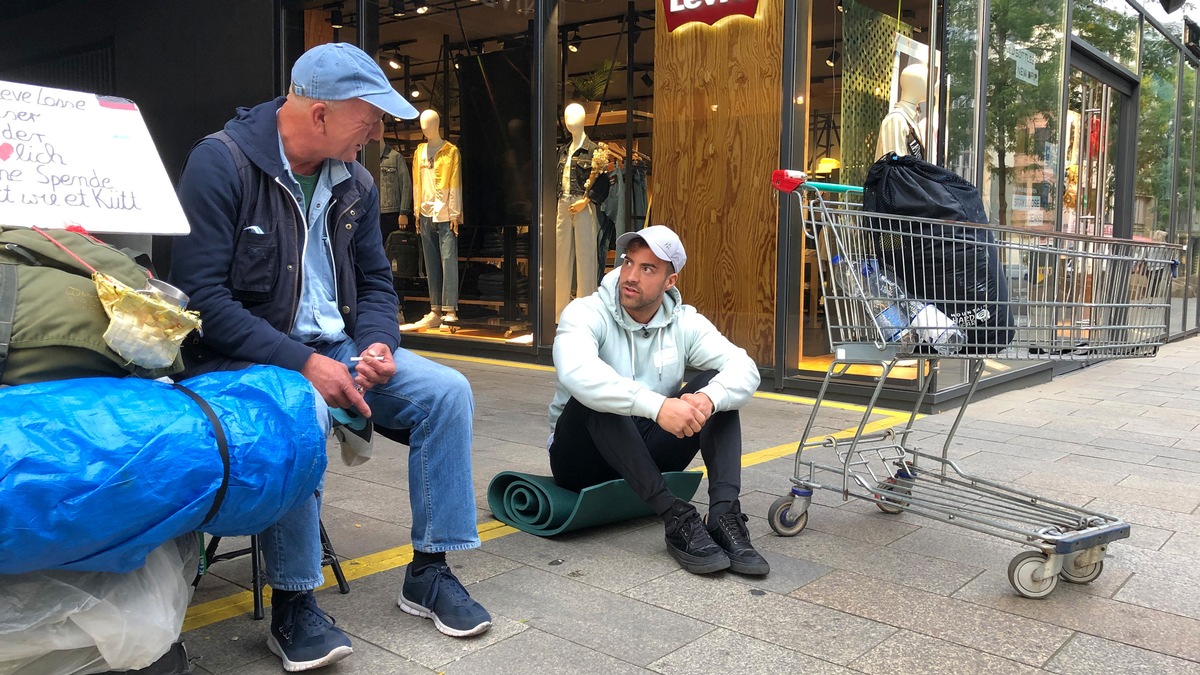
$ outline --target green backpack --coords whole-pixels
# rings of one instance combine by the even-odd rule
[[[133,375],[154,378],[180,372],[184,365],[179,357],[169,368],[149,370],[128,362],[108,347],[102,336],[110,323],[101,303],[89,269],[73,257],[72,253],[99,271],[107,274],[136,289],[146,288],[149,272],[123,252],[79,233],[62,230],[40,232],[24,228],[0,226],[0,385],[14,385],[71,378]],[[46,234],[61,243],[70,253],[52,242]]]

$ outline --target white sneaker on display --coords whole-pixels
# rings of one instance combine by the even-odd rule
[[[412,323],[401,325],[400,330],[404,332],[420,331],[439,327],[441,324],[441,318],[439,314],[431,311],[419,320]]]
[[[447,323],[455,323],[459,321],[455,310],[446,310],[443,314],[441,318],[442,322]]]

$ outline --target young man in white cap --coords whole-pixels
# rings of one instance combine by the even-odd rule
[[[682,243],[672,229],[658,224],[617,238],[618,250],[624,249],[620,267],[607,274],[595,294],[572,301],[562,313],[553,349],[558,388],[550,407],[551,438],[548,444],[552,474],[559,485],[574,491],[620,477],[665,521],[667,551],[688,571],[699,574],[725,570],[752,575],[767,575],[769,563],[753,548],[740,504],[741,433],[738,409],[749,400],[761,380],[754,362],[692,307],[684,304],[675,282],[687,259]],[[709,510],[704,520],[692,505],[675,497],[666,486],[661,472],[684,470],[699,451],[709,472]],[[687,367],[702,371],[681,388]]]
[[[179,196],[191,225],[190,234],[175,241],[170,281],[191,295],[191,306],[204,317],[204,335],[184,345],[185,375],[265,363],[301,372],[331,408],[354,409],[383,428],[410,430],[410,490],[414,554],[397,602],[405,612],[432,619],[440,632],[456,636],[476,635],[491,626],[491,617],[466,591],[445,563],[445,552],[479,547],[471,463],[473,399],[469,385],[458,372],[399,349],[398,302],[380,237],[378,192],[368,171],[354,160],[364,145],[381,140],[384,114],[411,120],[418,112],[395,91],[375,60],[354,46],[342,43],[317,46],[296,60],[288,95],[239,112],[221,131],[202,140],[192,149],[179,184]],[[322,583],[318,493],[259,536],[273,597],[269,645],[288,671],[310,670],[342,659],[353,651],[348,638],[316,604],[312,590]]]

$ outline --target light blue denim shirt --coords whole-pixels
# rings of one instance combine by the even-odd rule
[[[303,192],[294,177],[280,139],[280,153],[288,180],[283,181],[301,207],[301,212],[305,214],[307,232],[302,260],[303,272],[298,310],[289,336],[304,343],[339,341],[347,338],[344,319],[338,310],[334,265],[328,230],[325,223],[329,211],[333,206],[332,187],[352,177],[343,162],[326,159],[319,170],[319,178],[310,204],[304,204]]]

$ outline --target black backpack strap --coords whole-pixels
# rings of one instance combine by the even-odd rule
[[[253,190],[250,184],[251,178],[251,162],[245,153],[226,131],[222,130],[206,136],[206,139],[214,139],[222,142],[232,157],[242,188],[242,196],[239,215],[239,222],[245,222],[249,216],[251,205],[248,195],[252,194]]]
[[[15,316],[17,297],[17,266],[13,264],[0,264],[0,379],[2,379],[5,364],[9,353]]]
[[[218,449],[221,456],[223,467],[223,477],[210,508],[201,523],[201,527],[209,522],[217,513],[223,503],[228,487],[230,475],[230,459],[227,440],[222,426],[215,413],[206,401],[193,391],[177,383],[171,385],[192,399],[201,409],[213,427]]]

